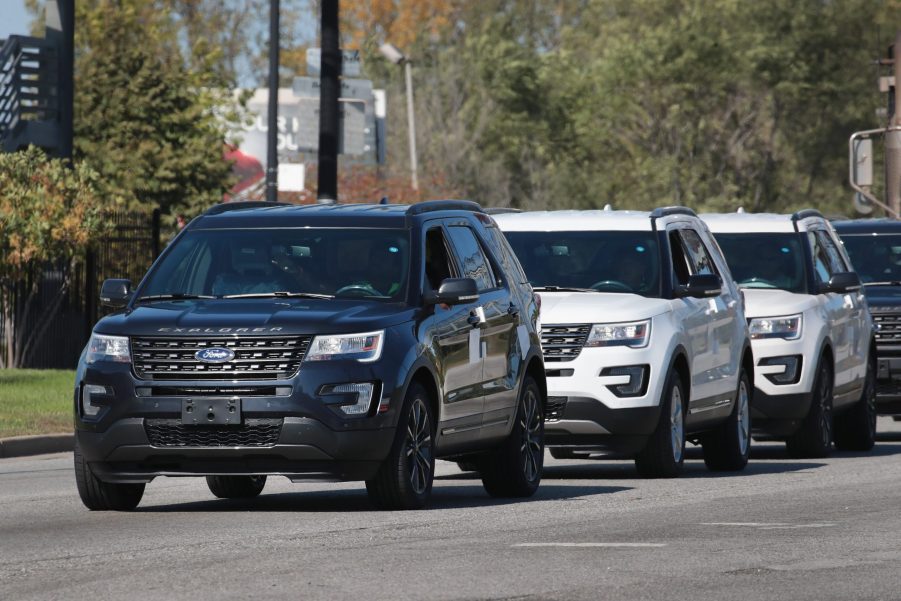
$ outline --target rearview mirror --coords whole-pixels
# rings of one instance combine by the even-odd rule
[[[692,297],[693,298],[705,298],[717,296],[722,293],[722,284],[719,276],[712,274],[697,274],[689,277],[687,285],[676,286],[675,295],[678,298]]]
[[[861,282],[857,272],[841,272],[833,275],[827,283],[820,284],[820,292],[826,292],[841,293],[861,289]]]
[[[441,282],[437,293],[433,292],[427,294],[425,300],[427,304],[438,304],[455,305],[469,303],[478,300],[479,294],[475,280],[471,278],[447,278]]]
[[[121,308],[126,306],[132,295],[131,285],[131,281],[126,279],[107,279],[102,283],[100,294],[101,305],[113,308]]]

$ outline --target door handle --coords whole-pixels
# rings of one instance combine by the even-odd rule
[[[481,323],[481,319],[480,318],[477,314],[473,313],[467,318],[467,322],[474,327],[476,327]]]
[[[471,326],[476,327],[486,322],[485,312],[483,307],[480,306],[475,308],[471,311],[470,315],[467,319],[467,321]]]
[[[511,303],[507,311],[508,315],[514,316],[518,316],[520,312],[520,310],[517,306],[512,303]]]

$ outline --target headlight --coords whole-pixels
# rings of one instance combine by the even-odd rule
[[[646,321],[609,324],[596,324],[592,326],[585,344],[586,347],[628,346],[635,348],[647,347],[650,331],[650,319]]]
[[[749,326],[750,335],[752,339],[764,339],[779,338],[787,340],[795,340],[799,338],[801,334],[802,318],[801,314],[791,316],[767,318],[757,318],[751,319]]]
[[[98,361],[103,361],[122,362],[126,363],[130,362],[130,356],[128,338],[119,336],[111,336],[94,333],[90,338],[86,360],[87,363],[92,364]]]
[[[362,362],[373,362],[380,358],[384,337],[384,331],[356,334],[321,336],[315,337],[306,356],[306,361],[314,361],[344,359],[352,359]]]

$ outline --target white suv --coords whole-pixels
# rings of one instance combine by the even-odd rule
[[[786,439],[788,452],[794,457],[823,457],[829,452],[834,438],[837,447],[847,450],[869,450],[874,445],[876,424],[875,393],[875,352],[874,333],[860,281],[831,224],[817,211],[808,209],[791,215],[734,213],[703,216],[721,246],[736,282],[744,292],[755,360],[755,392],[751,407],[754,438]]]
[[[495,219],[510,242],[541,301],[541,335],[549,395],[545,426],[546,442],[554,457],[586,457],[594,453],[633,458],[641,474],[651,477],[673,477],[682,469],[685,441],[703,444],[705,464],[713,470],[740,470],[746,465],[750,446],[749,402],[752,389],[753,361],[741,298],[720,252],[704,223],[689,208],[673,207],[650,212],[614,211],[563,211],[495,214]]]

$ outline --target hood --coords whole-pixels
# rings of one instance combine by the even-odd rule
[[[403,304],[371,302],[362,302],[358,299],[339,300],[299,299],[241,299],[218,300],[195,300],[171,301],[140,305],[130,310],[105,317],[95,327],[95,332],[116,335],[199,336],[222,335],[279,335],[362,332],[386,328],[413,319],[413,310]]]
[[[794,293],[778,289],[759,289],[743,288],[742,292],[745,299],[745,314],[747,318],[784,316],[802,312],[815,306],[816,301],[813,295]]]
[[[639,295],[627,293],[556,292],[540,292],[541,302],[541,319],[544,324],[605,323],[635,321],[645,319],[667,312],[669,308],[669,302],[663,299],[647,298]]]

